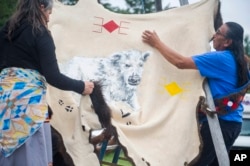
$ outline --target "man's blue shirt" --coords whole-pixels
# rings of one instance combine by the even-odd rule
[[[193,56],[192,59],[193,59],[195,64],[201,75],[202,76],[207,78],[208,82],[213,98],[215,98],[222,95],[225,95],[237,89],[237,70],[236,63],[234,57],[230,51],[226,50],[222,51],[218,51],[210,52],[199,55]],[[230,121],[242,122],[242,117],[243,107],[241,104],[237,109],[237,110],[231,112],[225,115],[220,115],[219,118],[222,119]]]

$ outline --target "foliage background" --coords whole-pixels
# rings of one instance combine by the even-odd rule
[[[15,9],[15,8],[17,1],[18,0],[0,0],[0,27],[2,27],[6,21],[11,15]]]
[[[117,13],[128,14],[137,14],[148,13],[157,12],[157,3],[162,2],[159,0],[125,0],[127,8],[123,9],[118,8],[120,7],[115,7],[111,4],[106,2],[102,0],[96,0],[100,3],[107,9]],[[16,6],[17,0],[0,0],[0,28],[1,28],[14,11]],[[247,33],[244,38],[244,45],[245,53],[249,58],[250,56],[250,37]],[[60,1],[66,5],[74,5],[79,1],[77,0],[57,0]],[[162,10],[167,10],[172,8],[168,7],[171,5],[169,4]]]

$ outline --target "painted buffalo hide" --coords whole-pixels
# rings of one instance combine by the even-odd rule
[[[203,0],[197,3],[156,13],[131,15],[118,14],[107,10],[95,0],[81,0],[74,6],[64,6],[56,1],[49,25],[56,47],[57,57],[61,71],[67,75],[77,79],[98,81],[102,83],[103,93],[105,99],[112,111],[112,123],[116,128],[120,141],[135,165],[140,166],[181,166],[189,162],[198,155],[200,143],[195,109],[200,95],[203,95],[202,84],[203,79],[196,70],[181,70],[173,66],[162,57],[158,51],[143,43],[141,37],[143,30],[155,30],[164,42],[171,47],[186,56],[190,56],[210,50],[209,40],[214,32],[214,20],[218,7],[218,0]],[[90,96],[80,96],[69,91],[61,91],[49,85],[47,99],[54,113],[51,123],[62,135],[66,149],[72,158],[76,166],[90,166],[99,165],[99,162],[88,139],[90,129],[101,129],[98,118],[92,109]]]

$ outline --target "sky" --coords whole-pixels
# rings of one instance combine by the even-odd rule
[[[246,34],[250,35],[250,22],[249,11],[247,10],[250,10],[250,0],[220,0],[221,2],[221,13],[223,18],[223,22],[232,21],[239,23],[243,27],[245,31],[245,36]],[[170,6],[180,6],[179,1],[180,0],[162,0],[162,4],[163,8],[170,3]],[[125,0],[101,0],[107,2],[108,2],[112,4],[112,6],[125,6],[124,4]],[[188,0],[189,2],[189,4],[195,3],[201,1],[199,0]]]

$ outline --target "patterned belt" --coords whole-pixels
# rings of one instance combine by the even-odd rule
[[[43,124],[46,120],[48,116],[48,107],[46,101],[46,82],[43,76],[38,72],[34,70],[18,68],[6,68],[1,71],[0,76],[0,143],[2,152],[5,157],[9,156],[18,148],[25,143],[27,139],[33,135]]]

